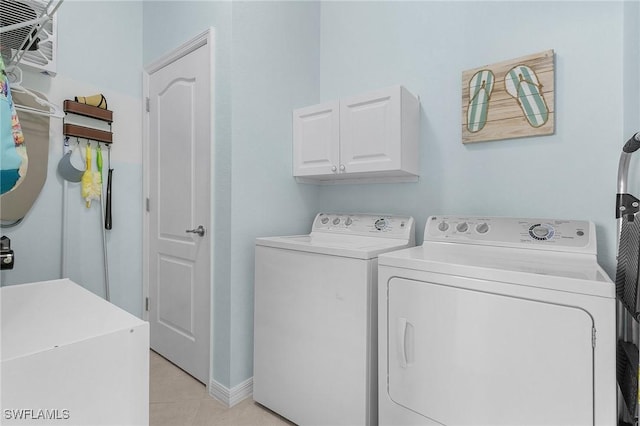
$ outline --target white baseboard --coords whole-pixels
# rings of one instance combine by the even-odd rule
[[[225,404],[229,407],[232,407],[252,395],[253,389],[253,378],[251,377],[230,389],[214,380],[210,381],[209,391],[209,395]]]

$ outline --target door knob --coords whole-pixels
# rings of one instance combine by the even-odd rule
[[[198,235],[202,238],[205,234],[205,228],[201,225],[200,224],[197,228],[184,231],[187,233],[193,233]]]

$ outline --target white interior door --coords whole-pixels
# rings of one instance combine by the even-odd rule
[[[196,49],[191,48],[149,73],[148,85],[149,93],[148,185],[149,189],[148,214],[148,267],[150,342],[153,349],[204,383],[209,381],[210,297],[211,269],[210,265],[211,235],[209,227],[212,222],[210,207],[211,185],[211,156],[212,112],[210,47],[206,43]]]

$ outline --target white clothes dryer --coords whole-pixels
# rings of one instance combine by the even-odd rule
[[[299,425],[376,425],[377,420],[377,258],[380,253],[409,247],[415,244],[414,218],[384,215],[340,214],[319,213],[314,220],[310,235],[263,238],[256,239],[253,399]]]
[[[616,309],[615,286],[597,262],[595,226],[591,222],[579,221],[450,216],[434,216],[427,219],[423,245],[382,255],[379,259],[379,417],[380,425],[538,425],[616,425]]]

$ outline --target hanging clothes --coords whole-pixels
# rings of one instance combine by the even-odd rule
[[[20,172],[22,168],[22,175],[26,174],[26,150],[24,146],[24,137],[12,98],[4,63],[0,54],[0,194],[6,193],[15,187],[21,176]]]

